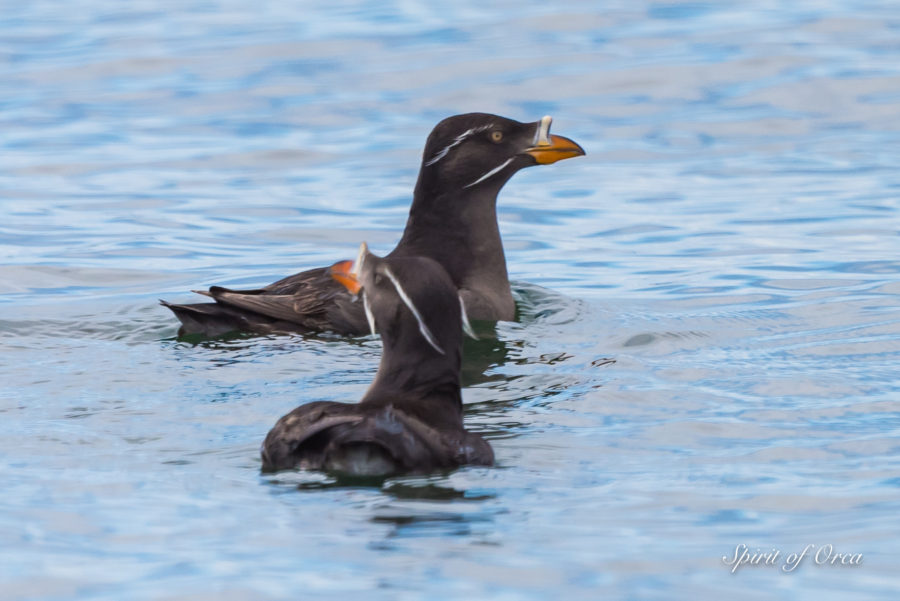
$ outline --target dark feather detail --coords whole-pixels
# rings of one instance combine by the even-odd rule
[[[494,453],[483,438],[460,429],[438,430],[396,408],[321,401],[301,406],[282,417],[268,435],[262,447],[263,471],[276,471],[295,467],[372,476],[400,473],[420,473],[463,465],[493,465]]]
[[[328,402],[315,402],[300,407],[281,418],[268,435],[262,447],[263,471],[276,471],[295,467],[371,476],[399,473],[419,473],[466,464],[493,465],[493,452],[484,440],[460,429],[445,431],[436,429],[396,408]]]
[[[216,303],[184,304],[160,303],[173,311],[182,323],[179,335],[198,333],[212,337],[236,331],[251,331],[263,334],[289,332],[331,331],[344,335],[359,335],[369,332],[362,305],[328,274],[327,268],[319,268],[299,273],[260,289],[236,290],[215,286],[201,293],[214,299]]]

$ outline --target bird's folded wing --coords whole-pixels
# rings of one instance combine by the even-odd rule
[[[322,313],[325,309],[325,301],[314,294],[301,295],[291,294],[286,295],[246,293],[242,291],[233,291],[215,286],[210,289],[210,294],[217,303],[250,311],[272,318],[297,323],[303,325],[310,316]]]

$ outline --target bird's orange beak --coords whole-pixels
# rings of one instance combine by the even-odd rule
[[[572,140],[562,136],[556,135],[549,135],[549,144],[534,146],[525,150],[525,154],[532,156],[538,164],[551,164],[561,160],[585,155],[584,150],[576,143]]]
[[[354,262],[349,260],[345,260],[334,264],[329,268],[329,272],[333,279],[340,283],[352,294],[358,294],[361,288],[361,285],[358,280],[356,274],[352,271]]]
[[[585,151],[574,141],[565,137],[548,134],[553,119],[549,116],[544,116],[539,123],[532,146],[522,152],[533,157],[538,164],[551,164],[566,159],[584,155]]]

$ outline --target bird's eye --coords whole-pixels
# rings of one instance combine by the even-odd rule
[[[373,278],[373,282],[375,286],[380,286],[383,280],[383,276],[379,273],[375,273]]]
[[[498,130],[496,130],[491,132],[490,136],[492,141],[496,143],[498,143],[502,141],[503,137],[503,133]]]

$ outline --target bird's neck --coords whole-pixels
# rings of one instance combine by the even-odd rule
[[[383,339],[384,349],[376,376],[360,403],[391,404],[434,426],[462,424],[462,406],[460,386],[461,344],[444,355],[439,355],[431,347],[424,347],[419,341],[405,349],[393,340]]]
[[[433,194],[420,183],[416,188],[416,192],[404,233],[392,256],[427,256],[436,260],[447,270],[458,289],[470,289],[502,306],[496,309],[505,314],[505,305],[513,306],[503,246],[498,225],[496,207],[497,195],[502,185],[482,185],[471,188]],[[498,315],[493,319],[508,319],[512,316]],[[490,316],[469,315],[474,318],[490,318]]]

